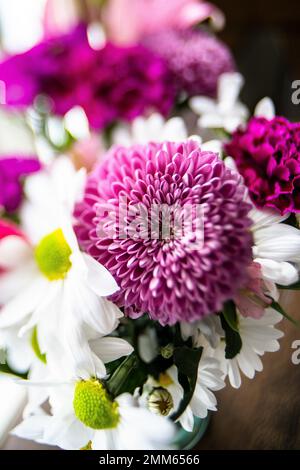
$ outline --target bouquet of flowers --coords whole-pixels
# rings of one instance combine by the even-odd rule
[[[0,66],[0,79],[5,85],[5,115],[23,121],[35,142],[34,155],[18,151],[0,156],[0,346],[6,353],[6,364],[0,367],[29,391],[22,422],[12,431],[18,436],[67,449],[168,449],[183,446],[179,438],[181,429],[193,437],[217,405],[214,392],[224,388],[226,379],[232,387],[239,388],[244,375],[250,379],[263,368],[262,355],[279,350],[279,339],[284,335],[277,326],[284,317],[296,323],[279,304],[279,289],[299,289],[300,241],[300,124],[275,115],[273,102],[266,97],[257,105],[253,118],[238,98],[244,80],[237,71],[231,52],[212,32],[224,24],[222,13],[210,4],[197,0],[109,0],[98,3],[96,22],[78,19],[76,25],[55,24],[55,2],[48,2],[44,40],[25,53],[4,58]]]

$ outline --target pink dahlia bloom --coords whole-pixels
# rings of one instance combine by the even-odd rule
[[[214,36],[202,31],[197,30],[181,31],[170,30],[151,35],[145,38],[143,42],[150,49],[165,59],[170,69],[175,75],[179,90],[185,90],[189,96],[200,94],[200,95],[215,96],[217,91],[218,80],[221,74],[234,71],[235,67],[234,61],[231,53],[228,47]]]
[[[110,0],[104,8],[103,15],[103,19],[110,39],[114,42],[120,44],[133,44],[139,42],[144,36],[162,31],[166,29],[187,29],[211,17],[214,26],[218,29],[222,28],[224,24],[224,17],[221,11],[210,3],[199,0],[114,0]]]
[[[239,171],[244,178],[254,204],[259,208],[264,208],[268,207],[276,210],[283,214],[291,212],[300,212],[300,123],[292,123],[282,117],[276,117],[270,120],[263,118],[252,118],[245,129],[241,128],[234,133],[231,142],[226,145],[226,152],[235,159]]]
[[[249,205],[244,202],[245,189],[239,176],[228,169],[215,153],[201,151],[197,142],[189,141],[185,143],[152,144],[129,148],[113,147],[104,160],[89,177],[83,202],[78,205],[75,215],[78,221],[77,232],[82,248],[110,270],[121,290],[111,299],[124,308],[127,315],[135,317],[148,312],[151,318],[157,320],[163,325],[184,321],[190,322],[219,311],[226,300],[234,298],[247,279],[246,268],[250,263],[252,242],[249,228],[251,223],[248,217]],[[138,235],[131,232],[132,214],[117,216],[125,197],[131,211],[137,210],[148,214],[155,208],[162,208],[151,213],[151,224],[164,222],[163,215],[175,207],[174,218],[178,216],[176,209],[201,207],[201,220],[204,238],[200,244],[193,244],[198,231],[190,230],[183,237],[177,233],[178,224],[165,236],[156,233],[149,235],[148,218]],[[129,222],[128,228],[121,232],[112,230],[116,220]]]
[[[92,49],[89,43],[84,25],[79,25],[68,34],[49,39],[42,42],[27,52],[10,57],[0,64],[0,79],[6,84],[6,104],[10,106],[23,107],[30,106],[38,95],[47,95],[52,112],[59,115],[63,115],[75,106],[81,106],[85,111],[91,126],[96,129],[104,127],[119,119],[130,121],[142,114],[155,110],[164,115],[168,114],[175,101],[175,88],[173,84],[173,77],[163,59],[141,45],[129,47],[119,47],[108,43],[102,49],[96,50]]]

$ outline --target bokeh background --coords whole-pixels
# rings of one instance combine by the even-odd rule
[[[242,98],[252,109],[261,97],[268,95],[274,100],[278,114],[283,114],[293,119],[300,119],[300,106],[293,105],[291,101],[291,83],[300,78],[300,0],[253,0],[249,1],[231,0],[217,0],[213,2],[224,11],[226,18],[226,27],[221,36],[230,46],[234,52],[240,69],[246,78],[246,83],[243,93]]]

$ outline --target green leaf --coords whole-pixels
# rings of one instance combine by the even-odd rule
[[[287,286],[277,285],[278,288],[282,290],[300,290],[300,281],[297,282],[289,286]]]
[[[232,303],[234,307],[234,315],[233,317],[232,305],[230,308],[230,315],[228,318],[228,314],[229,308],[226,313],[227,318],[224,313],[221,316],[221,320],[222,326],[225,332],[225,340],[226,344],[225,351],[225,359],[233,359],[241,351],[242,345],[242,340],[238,328],[238,323],[235,305]]]
[[[287,314],[278,302],[272,300],[272,304],[269,306],[278,312],[291,322],[296,326],[299,328],[300,328],[300,322],[296,320]]]
[[[25,380],[26,379],[28,378],[28,372],[26,373],[19,373],[10,368],[10,366],[6,363],[4,364],[0,364],[0,372],[3,373],[15,376]]]
[[[230,328],[238,333],[239,333],[238,323],[238,319],[236,311],[236,307],[233,301],[228,301],[224,306],[223,312],[223,316],[230,327]]]
[[[178,378],[179,382],[183,388],[184,392],[184,397],[180,404],[179,409],[170,417],[175,421],[179,418],[186,409],[190,402],[192,398],[195,388],[197,381],[198,368],[199,362],[201,358],[202,352],[202,348],[195,349],[193,348],[189,348],[186,346],[175,348],[174,355],[174,362],[178,369]]]
[[[125,359],[117,368],[111,377],[106,381],[107,388],[113,397],[116,397],[121,394],[126,392],[132,394],[136,388],[140,387],[144,384],[147,379],[147,372],[143,364],[139,359],[135,353],[133,353]]]

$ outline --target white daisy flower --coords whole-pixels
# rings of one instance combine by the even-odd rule
[[[55,386],[50,393],[51,416],[47,415],[39,410],[34,414],[26,418],[13,432],[17,436],[50,445],[58,446],[63,449],[72,450],[77,450],[85,448],[93,450],[150,450],[170,448],[170,444],[174,436],[174,426],[171,421],[153,414],[144,408],[138,406],[136,399],[129,394],[122,394],[115,399],[111,398],[101,381],[91,378],[87,380],[78,380],[74,383]]]
[[[241,387],[241,372],[248,378],[253,379],[256,371],[259,372],[263,370],[263,366],[261,358],[266,352],[274,352],[280,349],[279,340],[284,334],[274,326],[282,320],[282,316],[273,309],[268,308],[260,319],[246,318],[238,314],[238,320],[239,332],[242,343],[242,347],[239,353],[232,359],[225,359],[225,331],[219,338],[219,342],[216,348],[212,348],[211,346],[203,335],[198,335],[197,340],[198,344],[202,343],[204,349],[203,356],[210,358],[215,358],[219,361],[220,367],[224,374],[224,378],[228,376],[231,385],[235,388]],[[215,316],[215,321],[220,323],[218,328],[222,328],[219,317]]]
[[[64,160],[53,166],[49,176],[42,174],[40,179],[29,180],[27,188],[29,201],[24,208],[22,219],[33,244],[23,242],[28,253],[26,259],[19,268],[13,269],[0,277],[0,292],[7,291],[11,293],[10,298],[4,305],[0,312],[0,328],[9,328],[21,323],[20,335],[37,326],[38,331],[38,340],[42,353],[52,352],[56,336],[73,357],[80,355],[80,361],[76,358],[76,363],[86,368],[94,375],[105,375],[105,368],[102,361],[96,361],[87,341],[110,334],[117,326],[122,313],[115,305],[106,299],[119,289],[110,272],[88,255],[81,253],[70,221],[78,191],[78,176],[70,163]],[[74,177],[72,185],[72,173]]]
[[[201,115],[198,121],[199,128],[223,129],[228,132],[231,133],[236,130],[238,126],[245,123],[249,116],[249,112],[246,106],[238,100],[239,95],[244,83],[243,77],[238,73],[224,73],[219,77],[217,98],[216,100],[203,96],[197,96],[192,98],[189,102],[191,108],[197,115]]]
[[[217,401],[212,391],[216,391],[221,389],[226,385],[222,379],[223,373],[220,369],[218,361],[212,358],[201,357],[198,368],[197,380],[192,399],[182,415],[177,420],[187,432],[192,432],[194,427],[194,415],[203,419],[207,417],[208,411],[216,411],[216,407]],[[178,371],[176,366],[174,365],[165,372],[160,374],[158,380],[150,377],[144,387],[143,394],[141,398],[141,402],[157,415],[170,416],[177,411],[184,396],[184,391],[178,380]]]

